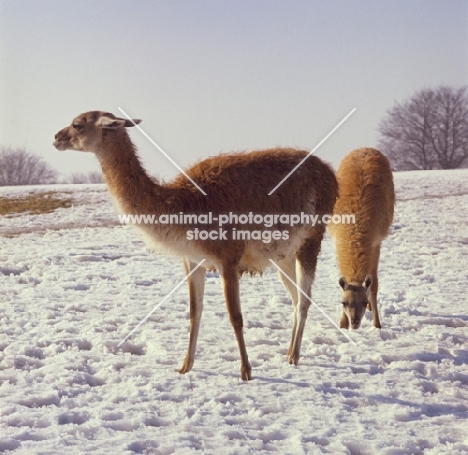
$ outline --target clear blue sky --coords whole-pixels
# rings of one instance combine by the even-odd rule
[[[23,147],[42,156],[63,174],[99,170],[97,162],[93,155],[74,152],[57,152],[51,145],[56,131],[69,124],[73,117],[87,110],[107,110],[118,114],[119,105],[134,117],[143,119],[142,128],[177,162],[184,168],[198,159],[225,151],[246,150],[279,146],[292,146],[311,149],[355,106],[357,111],[316,153],[335,166],[348,151],[361,146],[375,146],[379,121],[396,100],[403,100],[421,88],[443,84],[458,86],[468,84],[468,0],[315,1],[311,0],[144,0],[134,1],[5,0],[0,3],[1,64],[0,75],[0,145]],[[167,179],[178,171],[136,130],[131,133],[150,172]]]

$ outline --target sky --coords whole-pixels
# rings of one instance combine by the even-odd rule
[[[262,149],[279,146],[313,149],[353,108],[357,109],[315,153],[336,167],[343,156],[354,148],[377,145],[379,123],[396,101],[403,101],[421,89],[445,84],[457,87],[468,84],[468,0],[349,1],[279,0],[142,0],[136,1],[2,0],[0,6],[0,146],[22,147],[43,157],[65,177],[73,172],[99,171],[97,159],[89,153],[55,151],[52,145],[54,134],[83,111],[104,110],[120,115],[119,106],[132,117],[144,120],[140,126],[183,169],[199,160],[223,152]],[[150,174],[169,180],[179,172],[137,129],[129,131]]]

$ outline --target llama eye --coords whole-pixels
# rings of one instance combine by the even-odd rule
[[[83,129],[83,125],[77,124],[73,124],[72,127],[77,131],[81,131]]]
[[[347,302],[341,302],[343,306],[347,306]]]

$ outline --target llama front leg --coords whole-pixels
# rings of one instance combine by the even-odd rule
[[[190,307],[190,336],[188,350],[182,367],[179,371],[179,373],[184,374],[190,371],[194,362],[196,347],[203,307],[203,299],[205,283],[205,277],[206,269],[202,267],[198,267],[188,279]],[[186,259],[184,259],[184,264],[187,275],[197,266],[197,264]]]
[[[379,316],[377,303],[378,285],[378,281],[377,274],[372,274],[372,282],[370,290],[369,301],[371,308],[373,320],[373,326],[380,329],[381,325]]]
[[[373,326],[380,329],[381,325],[379,316],[377,303],[378,285],[378,266],[380,255],[380,244],[374,247],[372,262],[373,264],[371,272],[372,281],[369,292],[369,304],[371,308],[373,319]]]
[[[340,328],[348,329],[349,327],[349,319],[345,312],[343,310],[340,322]]]
[[[221,272],[224,292],[227,308],[232,326],[233,326],[237,341],[240,355],[241,365],[241,376],[242,380],[247,381],[251,379],[251,367],[249,362],[243,334],[243,318],[241,310],[239,291],[239,278],[237,268],[237,266],[228,265],[224,267]]]

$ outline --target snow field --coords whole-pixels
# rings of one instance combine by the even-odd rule
[[[373,329],[369,311],[360,329],[348,333],[358,345],[354,346],[314,308],[310,308],[298,367],[288,365],[286,355],[292,325],[290,301],[274,270],[267,270],[263,277],[244,277],[241,282],[241,297],[245,323],[245,336],[254,379],[247,384],[240,380],[237,344],[227,315],[218,274],[207,274],[204,311],[193,371],[185,375],[178,375],[188,344],[189,315],[187,285],[181,286],[120,349],[117,345],[172,289],[184,276],[181,260],[149,252],[136,231],[120,225],[104,186],[62,186],[58,191],[71,192],[76,205],[49,214],[3,217],[0,221],[0,356],[1,452],[16,454],[172,454],[256,454],[268,452],[284,454],[396,454],[455,455],[468,453],[468,307],[465,301],[468,287],[468,171],[396,173],[397,203],[391,234],[382,245],[379,302],[383,330]],[[338,323],[341,311],[337,269],[332,241],[328,237],[324,240],[313,290],[313,299]],[[44,190],[1,188],[0,197]]]

